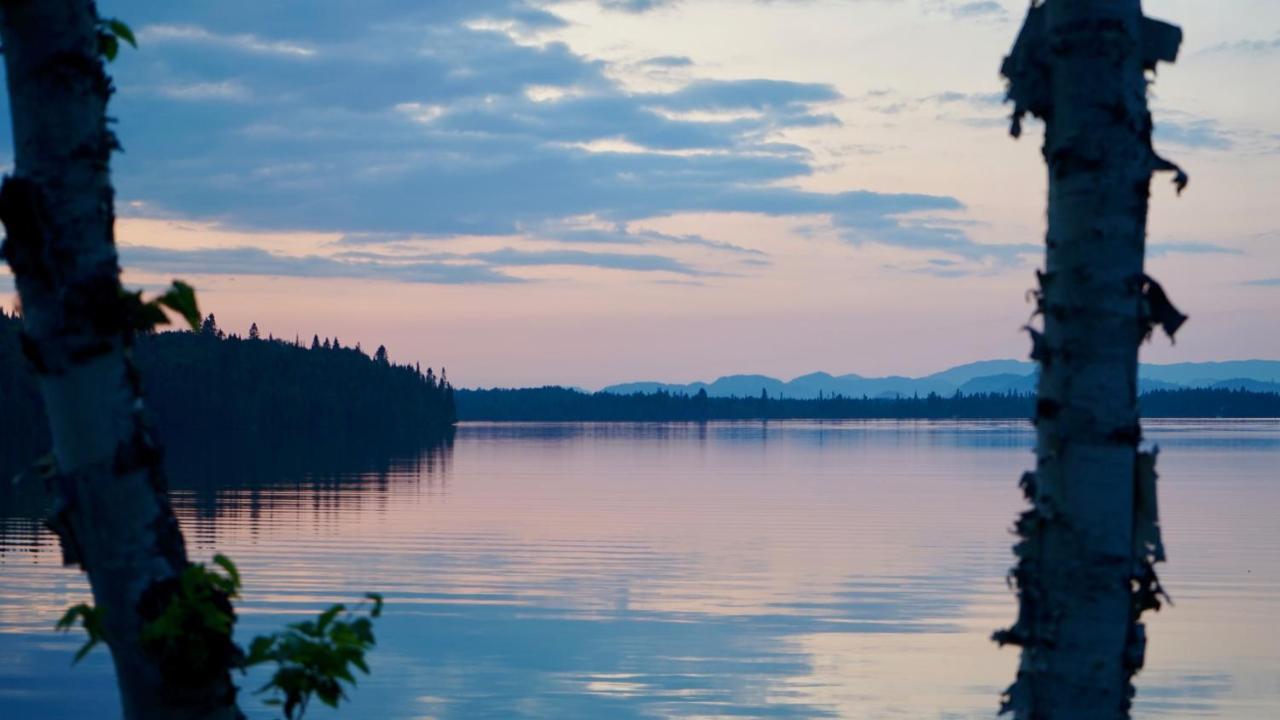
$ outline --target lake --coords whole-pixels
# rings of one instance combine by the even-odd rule
[[[239,564],[245,584],[238,635],[242,640],[375,589],[388,598],[369,677],[362,678],[341,718],[496,718],[990,718],[1015,671],[1017,649],[997,650],[989,633],[1013,621],[1016,600],[1003,579],[1011,563],[1009,526],[1023,506],[1017,477],[1033,465],[1031,427],[1025,422],[796,422],[690,424],[462,424],[452,445],[366,471],[269,477],[228,474],[215,486],[176,480],[174,494],[193,559],[226,553]],[[1135,718],[1280,718],[1280,468],[1280,421],[1166,421],[1147,424],[1148,441],[1159,445],[1162,519],[1170,561],[1159,570],[1176,604],[1148,617],[1148,668],[1138,676]],[[81,636],[55,633],[52,626],[66,607],[89,598],[81,574],[61,567],[55,539],[13,508],[0,508],[0,717],[7,719],[118,718],[109,658],[101,648],[71,668]],[[242,705],[253,718],[275,717],[251,692],[264,675],[244,677]],[[318,707],[308,717],[335,717]]]

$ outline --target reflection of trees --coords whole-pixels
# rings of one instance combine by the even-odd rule
[[[425,439],[418,448],[366,446],[358,449],[296,446],[284,448],[241,445],[236,453],[203,452],[200,448],[178,444],[169,449],[167,459],[173,502],[184,521],[194,519],[202,528],[217,528],[213,520],[246,522],[252,530],[265,517],[279,511],[310,507],[317,515],[387,503],[397,489],[410,488],[419,493],[442,494],[446,491],[453,446],[453,432]],[[40,525],[48,504],[38,479],[18,483],[0,482],[0,552],[33,551],[53,541]]]
[[[219,457],[174,452],[170,464],[174,501],[181,513],[191,512],[203,519],[248,519],[251,526],[274,511],[309,506],[319,513],[363,507],[365,503],[386,504],[397,487],[414,487],[431,494],[444,493],[452,457],[453,432],[427,439],[415,450],[373,447],[332,449],[316,447],[284,453],[270,451]]]

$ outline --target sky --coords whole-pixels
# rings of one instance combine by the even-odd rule
[[[1027,355],[1028,290],[1042,261],[1045,185],[1038,125],[1012,140],[998,70],[1026,10],[1023,0],[230,0],[172,3],[102,0],[100,14],[128,21],[139,39],[110,66],[118,90],[110,110],[125,151],[114,160],[120,250],[127,284],[155,291],[176,277],[188,280],[224,329],[245,334],[251,323],[280,338],[338,337],[344,345],[387,346],[393,360],[443,367],[459,386],[571,385],[590,388],[633,379],[685,382],[740,372],[789,378],[809,372],[921,375],[967,361]],[[1158,150],[1188,170],[1192,185],[1178,198],[1164,175],[1153,182],[1148,267],[1190,319],[1174,345],[1159,337],[1141,351],[1151,363],[1280,357],[1280,93],[1280,6],[1272,0],[1147,0],[1146,14],[1182,25],[1186,37],[1178,63],[1162,66],[1151,92]],[[0,271],[0,305],[15,304],[11,278]],[[13,166],[6,108],[0,164]]]

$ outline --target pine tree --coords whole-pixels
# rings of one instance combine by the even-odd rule
[[[221,331],[219,329],[214,314],[210,313],[202,322],[200,332],[203,334],[213,336],[220,336]]]

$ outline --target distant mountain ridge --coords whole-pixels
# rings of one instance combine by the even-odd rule
[[[1035,392],[1037,367],[1032,362],[1009,359],[998,359],[963,364],[929,375],[915,378],[902,376],[869,377],[853,374],[835,376],[825,372],[814,372],[787,381],[763,375],[728,375],[709,382],[674,384],[650,381],[617,384],[602,388],[603,392],[622,394],[665,392],[693,395],[704,389],[712,397],[758,397],[762,391],[773,397],[808,399],[835,395],[872,398],[936,394],[943,395],[984,393]],[[1140,392],[1189,388],[1239,388],[1262,392],[1280,392],[1280,360],[1240,360],[1232,361],[1140,365]]]

